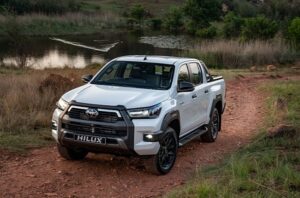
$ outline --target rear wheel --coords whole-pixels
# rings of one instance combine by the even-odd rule
[[[220,126],[220,121],[221,117],[217,108],[214,108],[214,109],[211,116],[208,128],[208,132],[207,132],[201,136],[202,140],[206,142],[214,142],[217,138]]]
[[[167,174],[172,168],[175,162],[177,154],[178,142],[176,133],[174,129],[169,127],[161,138],[160,141],[160,148],[157,154],[157,155],[151,157],[147,163],[147,168],[151,170],[153,173],[161,175],[162,174]]]
[[[88,153],[87,151],[80,149],[73,149],[65,147],[59,144],[57,144],[58,151],[61,156],[62,157],[68,160],[81,160],[85,158]]]

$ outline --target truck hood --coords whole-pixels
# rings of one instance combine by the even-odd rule
[[[98,105],[104,105],[113,106],[122,105],[129,109],[132,108],[136,108],[147,107],[155,105],[168,99],[169,97],[169,91],[165,90],[159,90],[145,89],[113,86],[101,85],[87,84],[80,87],[74,89],[68,92],[61,97],[68,102],[73,101],[71,100],[81,103],[93,104]]]

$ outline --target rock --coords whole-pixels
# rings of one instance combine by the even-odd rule
[[[272,128],[269,128],[268,131],[267,137],[272,138],[276,138],[285,136],[290,137],[294,137],[296,133],[296,129],[293,127],[294,126],[281,124]]]
[[[253,72],[257,71],[257,67],[255,66],[253,66],[249,68],[251,72]]]
[[[70,88],[72,87],[73,83],[70,79],[67,78],[57,74],[50,74],[41,82],[39,86],[39,90],[41,93],[45,91],[50,89],[52,91],[56,93],[60,90]]]
[[[273,71],[277,70],[277,67],[273,65],[267,65],[266,69],[268,70],[266,71]]]

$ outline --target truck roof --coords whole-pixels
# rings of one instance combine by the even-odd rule
[[[120,61],[124,61],[143,62],[156,63],[163,64],[174,65],[178,65],[184,62],[189,61],[193,61],[191,60],[197,61],[196,59],[190,58],[177,57],[169,56],[162,56],[144,55],[130,55],[126,56],[123,56],[115,59],[115,60]]]

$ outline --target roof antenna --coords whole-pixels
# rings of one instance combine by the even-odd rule
[[[147,56],[145,54],[144,61],[147,60]]]

